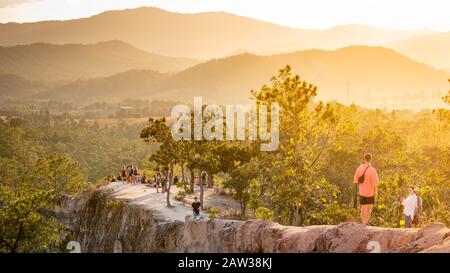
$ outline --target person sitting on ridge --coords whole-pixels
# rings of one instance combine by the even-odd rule
[[[193,210],[193,216],[196,217],[200,216],[200,210],[201,204],[202,203],[198,202],[198,198],[196,197],[194,197],[194,201],[191,206],[192,206]]]

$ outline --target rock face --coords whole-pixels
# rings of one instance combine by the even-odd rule
[[[105,191],[95,191],[83,194],[80,198],[73,200],[67,198],[61,201],[60,209],[57,218],[60,222],[65,223],[73,233],[73,239],[81,244],[81,252],[104,252],[108,253],[125,252],[178,252],[180,235],[183,231],[184,223],[180,221],[174,221],[168,222],[162,218],[155,215],[152,211],[144,209],[110,198],[109,193]]]
[[[154,211],[114,199],[108,190],[98,190],[86,193],[76,199],[65,198],[61,200],[55,211],[55,215],[60,222],[66,224],[73,233],[73,239],[80,243],[82,252],[225,252],[273,252],[284,253],[289,252],[300,253],[323,252],[441,252],[450,253],[450,230],[442,223],[434,223],[422,229],[404,229],[373,227],[352,223],[345,223],[335,226],[319,226],[297,227],[282,226],[276,223],[257,220],[246,221],[198,218],[187,216],[184,222],[176,220],[169,221]]]
[[[182,244],[182,249],[188,252],[270,252],[285,253],[289,252],[298,253],[325,252],[350,253],[357,252],[361,253],[368,252],[448,252],[449,241],[443,239],[450,235],[449,230],[443,224],[435,223],[422,229],[404,229],[369,227],[354,223],[345,223],[335,226],[287,227],[275,223],[260,221],[242,221],[195,219],[188,217],[186,219]]]

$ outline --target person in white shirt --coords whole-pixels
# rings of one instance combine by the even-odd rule
[[[411,187],[408,187],[409,196],[405,199],[406,198],[402,198],[402,204],[404,207],[404,214],[405,228],[411,228],[414,217],[415,212],[417,205],[417,197],[414,190],[414,187],[410,186]]]

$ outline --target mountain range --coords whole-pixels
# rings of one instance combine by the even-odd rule
[[[244,54],[208,61],[174,74],[162,74],[147,70],[135,70],[106,77],[83,80],[70,83],[39,94],[39,98],[85,102],[103,100],[117,100],[129,97],[142,97],[153,99],[175,98],[191,102],[194,96],[202,96],[205,101],[212,103],[245,103],[249,101],[250,91],[262,87],[281,68],[288,64],[293,68],[293,73],[299,74],[301,78],[318,86],[319,99],[335,99],[343,101],[347,99],[366,105],[375,101],[379,102],[386,98],[403,97],[419,92],[429,92],[446,90],[449,74],[412,60],[392,50],[381,47],[353,46],[331,51],[321,50],[309,50],[286,54],[267,56]]]
[[[162,72],[173,72],[185,69],[200,62],[199,60],[183,58],[168,57],[150,53],[139,49],[129,44],[117,40],[113,41],[100,42],[95,44],[71,44],[59,45],[44,43],[36,43],[28,45],[18,45],[14,46],[0,47],[0,74],[13,74],[30,79],[50,82],[55,81],[74,80],[80,78],[86,78],[110,75],[132,69],[150,69]]]
[[[390,43],[386,46],[393,48],[402,53],[418,61],[432,65],[438,68],[450,68],[450,31],[448,32],[427,34],[414,36],[398,41]]]
[[[0,74],[0,96],[17,97],[23,97],[30,96],[37,93],[45,91],[48,87],[48,86],[42,82],[38,81],[29,80],[19,76],[11,74]]]
[[[88,18],[60,21],[49,21],[29,23],[14,23],[0,24],[0,46],[44,42],[58,44],[76,43],[89,44],[112,40],[120,40],[152,53],[167,56],[185,57],[197,59],[207,59],[227,56],[238,50],[261,54],[283,53],[308,49],[335,49],[351,45],[366,45],[390,47],[412,58],[418,56],[417,60],[441,69],[450,67],[450,50],[445,50],[450,42],[450,35],[430,30],[404,31],[357,25],[346,25],[323,30],[289,28],[271,23],[223,12],[210,12],[191,14],[170,12],[156,8],[142,7],[143,8],[109,11]],[[425,42],[428,47],[423,47]]]
[[[51,99],[89,103],[95,101],[112,101],[131,97],[155,99],[171,99],[192,101],[193,96],[203,96],[206,101],[221,103],[248,103],[250,90],[259,88],[277,74],[278,69],[288,65],[305,80],[319,86],[319,98],[359,103],[366,106],[380,105],[380,102],[392,99],[399,101],[428,96],[441,98],[434,93],[447,91],[450,72],[450,33],[429,30],[403,31],[356,25],[339,26],[325,30],[296,29],[222,12],[212,12],[193,14],[174,13],[154,8],[140,8],[127,10],[105,12],[88,18],[60,21],[0,24],[0,95],[14,97],[31,97],[41,99]]]

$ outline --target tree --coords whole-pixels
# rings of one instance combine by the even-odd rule
[[[450,125],[450,110],[446,109],[435,109],[433,112],[437,115],[438,119],[442,121],[448,125],[449,123]],[[443,102],[448,106],[450,105],[450,89],[444,97],[442,97]],[[448,81],[449,81],[450,84],[450,78]]]
[[[317,94],[317,87],[302,80],[298,75],[292,76],[291,67],[287,66],[279,71],[279,75],[271,79],[271,86],[263,86],[260,91],[252,91],[253,96],[260,105],[270,105],[276,102],[280,107],[280,144],[278,150],[270,153],[262,153],[261,158],[262,166],[260,181],[269,197],[270,206],[274,211],[275,220],[285,224],[302,225],[316,223],[330,223],[340,220],[343,216],[335,209],[339,207],[336,200],[339,190],[323,178],[319,171],[319,164],[335,139],[337,125],[340,118],[336,110],[336,106],[331,103],[325,104],[321,102],[313,104],[313,99]]]
[[[40,211],[52,208],[54,193],[53,191],[41,191],[25,192],[21,191],[15,192],[8,187],[2,186],[0,190],[0,252],[45,252],[56,246],[60,241],[63,231],[63,226],[58,224],[54,218],[44,217]]]
[[[257,178],[259,171],[259,167],[255,160],[251,162],[245,163],[237,167],[229,172],[230,178],[224,182],[224,187],[233,189],[235,194],[235,198],[239,201],[241,210],[240,217],[241,215],[241,219],[245,219],[247,203],[248,203],[250,199],[250,194],[249,189],[251,182]]]
[[[57,198],[63,195],[69,195],[74,196],[83,191],[92,187],[92,184],[86,181],[83,174],[79,163],[66,156],[56,153],[52,153],[46,157],[38,159],[34,169],[30,175],[34,178],[31,187],[43,190],[50,190],[54,193],[56,198]]]
[[[166,202],[168,207],[171,207],[170,200],[170,192],[171,186],[173,182],[173,171],[174,165],[180,163],[182,158],[181,154],[182,148],[179,141],[174,140],[171,135],[170,127],[166,123],[166,119],[164,118],[156,119],[150,118],[148,123],[150,124],[142,130],[140,136],[146,142],[155,142],[160,144],[159,148],[155,153],[150,156],[149,160],[156,162],[165,169],[167,169],[168,173],[167,182],[165,186],[166,194]]]

